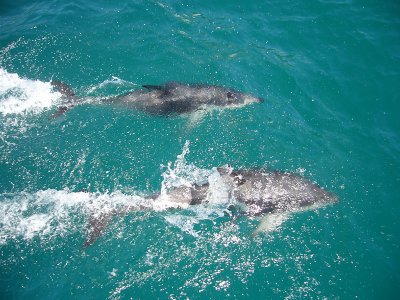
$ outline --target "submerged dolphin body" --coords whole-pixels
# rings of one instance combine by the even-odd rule
[[[289,213],[310,209],[322,207],[337,202],[337,197],[302,176],[290,172],[272,171],[267,171],[262,169],[244,170],[234,170],[227,167],[217,169],[218,183],[218,189],[224,189],[228,194],[229,202],[227,208],[232,211],[238,211],[242,214],[249,216],[265,216],[255,233],[268,229],[268,225],[265,225],[267,220],[271,221],[274,217]],[[208,204],[210,199],[210,194],[215,192],[215,187],[211,187],[210,181],[200,185],[194,184],[191,186],[180,186],[172,189],[165,194],[160,193],[146,197],[153,201],[153,207],[155,207],[162,201],[166,200],[173,204],[173,207],[183,209],[193,205]],[[152,208],[146,207],[132,207],[121,211],[116,211],[96,219],[91,219],[89,233],[84,244],[85,247],[92,245],[115,214],[123,214],[133,210],[146,210]]]
[[[161,85],[143,85],[143,89],[131,92],[125,95],[100,99],[99,103],[114,105],[142,111],[156,115],[170,115],[187,113],[210,107],[217,107],[232,108],[244,106],[253,103],[262,102],[262,99],[254,96],[220,86],[197,84],[190,84],[174,82],[168,82]],[[78,99],[73,91],[65,84],[59,81],[52,81],[51,84],[59,90],[67,101],[57,109],[55,116],[61,115],[77,104],[86,102],[84,98]]]

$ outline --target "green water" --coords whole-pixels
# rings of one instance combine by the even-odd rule
[[[0,299],[280,299],[355,299],[396,299],[400,284],[399,214],[400,158],[399,86],[400,72],[400,5],[395,1],[203,1],[197,4],[183,4],[178,1],[2,1],[0,8]],[[232,219],[218,207],[198,207],[182,210],[135,212],[113,220],[103,235],[89,249],[82,248],[91,215],[140,200],[139,195],[160,191],[164,177],[170,180],[174,175],[189,180],[196,171],[208,170],[228,163],[236,168],[264,167],[300,173],[337,195],[339,203],[323,208],[294,214],[272,231],[251,237],[260,220],[243,217]],[[69,83],[79,96],[99,97],[116,95],[140,88],[141,84],[158,84],[170,80],[228,86],[264,98],[266,102],[232,110],[214,110],[201,117],[156,117],[137,111],[92,104],[77,106],[58,119],[50,118],[61,98],[50,87],[51,78]],[[184,158],[176,158],[187,148],[188,152]]]

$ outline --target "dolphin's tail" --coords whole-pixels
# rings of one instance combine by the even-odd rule
[[[114,211],[106,214],[101,214],[98,216],[92,216],[89,221],[89,224],[88,233],[83,244],[83,248],[86,248],[94,244],[97,239],[102,235],[105,229],[112,220],[117,213],[118,215],[118,212]]]
[[[113,220],[116,216],[123,217],[132,211],[144,211],[152,209],[149,206],[139,205],[137,206],[128,206],[123,208],[115,209],[109,211],[111,212],[94,214],[90,217],[86,236],[83,244],[83,248],[91,247],[96,241],[104,232],[108,226]],[[159,194],[153,194],[144,198],[154,200]]]
[[[53,118],[57,118],[65,113],[74,106],[74,100],[76,100],[76,96],[74,91],[66,84],[60,81],[54,80],[56,81],[51,81],[51,85],[61,93],[64,99],[65,97],[66,101],[63,105],[62,105],[58,107],[56,112],[52,115]]]

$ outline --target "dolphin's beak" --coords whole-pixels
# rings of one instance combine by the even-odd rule
[[[259,103],[263,103],[265,100],[263,98],[259,97],[257,98],[258,102]]]

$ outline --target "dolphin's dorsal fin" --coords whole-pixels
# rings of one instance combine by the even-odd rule
[[[151,91],[154,90],[161,90],[159,91],[166,89],[162,86],[158,85],[143,85],[141,86]]]
[[[75,92],[66,84],[60,81],[51,81],[51,85],[55,87],[63,96],[70,97],[75,97]]]

